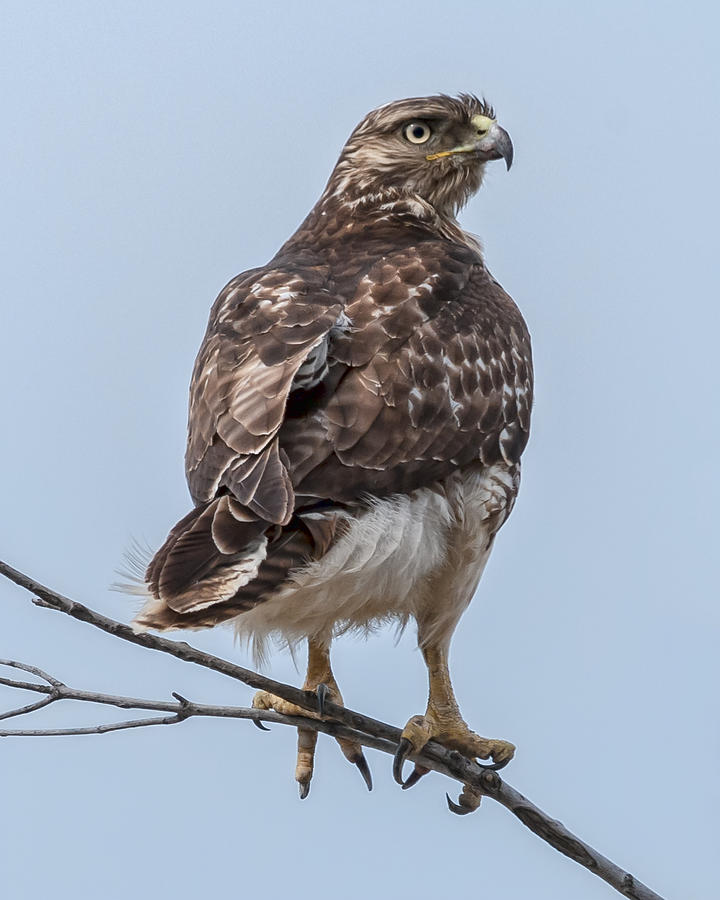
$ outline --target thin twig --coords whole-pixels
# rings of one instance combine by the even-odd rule
[[[0,720],[3,720],[27,714],[49,705],[54,702],[57,698],[53,696],[49,696],[41,700],[32,704],[0,714]],[[4,736],[2,732],[0,732],[0,736]]]
[[[11,660],[0,660],[0,665],[21,670],[34,675],[43,680],[52,686],[59,687],[63,685],[61,681],[45,672],[45,671],[33,665]]]
[[[0,685],[18,689],[34,691],[49,694],[53,692],[52,686],[40,684],[33,682],[24,682],[4,677],[0,677]],[[6,664],[4,661],[0,664]]]
[[[514,813],[524,825],[560,852],[584,866],[625,896],[634,900],[663,900],[660,896],[577,837],[501,779],[497,772],[483,769],[476,763],[431,741],[415,759],[424,766],[442,773],[497,801]],[[36,605],[60,611],[122,639],[213,670],[245,683],[254,688],[268,691],[311,712],[318,712],[318,700],[314,693],[300,690],[196,649],[184,642],[175,642],[146,633],[137,634],[130,628],[61,595],[0,561],[0,574],[37,596]],[[293,724],[344,737],[352,732],[352,739],[385,752],[394,753],[401,734],[400,729],[332,703],[325,702],[325,720],[300,717],[282,717],[262,710],[262,716],[233,716]],[[174,724],[172,720],[181,715],[187,719],[189,703],[179,701],[172,706],[176,715],[105,726],[73,733],[100,733],[125,727],[141,727],[147,724]],[[66,686],[49,682],[55,690],[47,692],[53,698],[69,690]],[[46,680],[51,678],[40,670],[18,663],[17,667],[31,672]],[[154,705],[135,708],[160,709]]]
[[[396,745],[389,741],[360,732],[338,723],[276,713],[272,710],[195,703],[174,693],[175,701],[159,701],[76,689],[56,680],[56,686],[51,688],[45,685],[19,682],[11,685],[20,689],[44,693],[51,691],[53,695],[38,703],[0,715],[0,719],[25,714],[57,700],[67,700],[108,705],[124,709],[134,709],[170,712],[176,714],[166,719],[149,718],[137,721],[142,725],[173,724],[191,717],[202,717],[244,719],[256,722],[269,722],[295,727],[309,727],[332,736],[342,737],[388,753],[394,753]],[[45,736],[104,733],[111,729],[104,728],[101,732],[94,729],[27,730],[23,729],[0,731],[0,737]],[[7,660],[0,660],[0,665],[19,667],[25,665]],[[125,727],[138,727],[125,723],[117,723]]]
[[[24,730],[12,731],[0,731],[0,737],[20,736],[29,737],[74,736],[80,735],[101,734],[122,730],[147,726],[175,724],[181,721],[176,715],[164,717],[155,717],[143,719],[131,720],[115,723],[109,723],[91,726],[72,728]]]

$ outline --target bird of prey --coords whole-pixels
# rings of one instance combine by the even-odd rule
[[[352,132],[316,206],[269,263],[233,278],[216,299],[193,372],[190,394],[186,472],[194,508],[174,526],[144,573],[149,598],[133,623],[138,630],[195,629],[230,621],[262,656],[267,638],[309,643],[306,688],[343,703],[330,664],[331,638],[346,631],[414,619],[430,681],[426,714],[412,717],[403,731],[393,771],[402,783],[402,762],[433,739],[468,756],[504,764],[515,752],[512,744],[474,734],[460,715],[448,671],[448,651],[455,627],[474,594],[497,533],[511,512],[519,486],[520,458],[528,439],[532,398],[532,362],[528,330],[514,302],[487,270],[479,242],[459,226],[455,215],[480,186],[487,161],[503,159],[510,169],[514,147],[491,107],[472,94],[401,99],[370,112]],[[296,777],[302,797],[308,795],[317,733],[299,729]],[[340,740],[341,749],[371,785],[367,764],[358,745]],[[253,699],[257,708],[300,713],[280,698],[262,692]]]

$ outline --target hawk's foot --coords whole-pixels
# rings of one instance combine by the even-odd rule
[[[298,728],[298,747],[295,778],[298,783],[300,796],[303,800],[308,794],[313,772],[315,749],[317,738],[317,733],[311,730]],[[256,709],[272,710],[283,715],[302,717],[311,717],[318,718],[316,714],[302,708],[266,691],[258,691],[253,698],[252,707]]]
[[[393,774],[396,781],[404,787],[409,787],[417,782],[427,770],[420,766],[416,767],[407,780],[403,780],[402,767],[408,756],[420,754],[428,741],[434,740],[451,750],[455,750],[470,759],[491,759],[492,763],[486,768],[499,769],[505,766],[513,757],[516,746],[504,740],[484,738],[471,731],[467,725],[457,712],[441,714],[430,705],[425,715],[412,717],[403,730],[393,762]],[[456,804],[451,804],[450,808],[455,812],[470,812],[479,805],[479,797],[467,785],[461,796],[460,807]]]
[[[252,702],[252,708],[263,710],[271,710],[283,715],[291,716],[312,717],[317,717],[316,715],[267,691],[258,691],[254,696]]]
[[[308,796],[314,768],[314,760],[318,734],[315,730],[298,727],[298,746],[295,779],[298,784],[300,798],[304,799]],[[260,709],[273,710],[283,715],[320,719],[323,715],[302,708],[266,691],[260,691],[255,694],[252,703],[253,708]],[[357,743],[336,737],[337,742],[346,758],[358,768],[368,789],[372,791],[372,776],[361,746]],[[309,672],[303,689],[316,691],[321,711],[326,700],[339,705],[344,705],[340,692],[331,673],[326,680],[314,684]]]

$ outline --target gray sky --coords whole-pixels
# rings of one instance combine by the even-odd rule
[[[717,12],[710,3],[373,3],[23,3],[2,3],[0,70],[3,117],[0,236],[3,291],[0,557],[58,589],[127,622],[134,602],[107,591],[132,536],[156,546],[189,504],[183,472],[187,384],[212,299],[231,276],[272,256],[314,203],[351,128],[372,107],[398,97],[463,90],[486,94],[515,142],[516,162],[509,175],[497,164],[461,219],[483,239],[490,268],[523,308],[534,338],[538,398],[520,498],[453,644],[453,674],[465,717],[478,731],[519,745],[507,780],[588,841],[669,898],[692,900],[717,895],[718,716],[717,417]],[[0,887],[12,898],[170,896],[365,897],[378,878],[377,897],[466,896],[570,900],[612,897],[610,888],[547,847],[491,801],[463,820],[446,812],[443,779],[431,775],[409,793],[393,784],[389,758],[368,752],[377,787],[371,795],[332,743],[322,739],[310,799],[300,803],[293,780],[294,734],[277,727],[267,736],[248,725],[191,721],[181,726],[98,737],[10,740],[0,744]],[[251,690],[119,642],[32,605],[17,589],[0,583],[3,622],[0,654],[41,665],[76,686],[159,698],[174,690],[199,701],[246,702]],[[425,707],[425,672],[412,637],[382,633],[366,643],[346,638],[335,647],[336,672],[349,705],[399,725]],[[192,636],[195,644],[248,663],[226,630]],[[52,708],[42,721],[58,725],[111,719],[113,712]],[[300,681],[288,656],[277,654],[270,669],[277,678]]]

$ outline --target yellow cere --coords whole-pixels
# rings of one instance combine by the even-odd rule
[[[474,128],[479,132],[487,132],[496,120],[484,115],[479,114],[472,117],[470,121]]]

